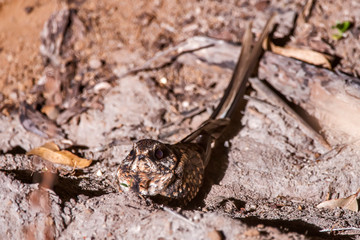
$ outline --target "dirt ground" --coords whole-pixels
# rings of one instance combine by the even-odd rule
[[[313,1],[308,13],[304,15],[306,1],[295,0],[205,1],[75,0],[62,1],[30,0],[0,0],[0,183],[0,219],[2,239],[320,239],[360,239],[359,212],[340,208],[332,209],[316,208],[318,204],[329,199],[344,198],[356,193],[360,186],[360,152],[358,120],[360,116],[360,64],[360,3],[355,0]],[[150,138],[172,143],[181,139],[207,119],[220,99],[229,81],[241,48],[241,41],[248,23],[252,22],[252,34],[257,38],[271,13],[277,13],[277,27],[272,39],[277,45],[314,50],[333,57],[331,70],[266,51],[246,91],[246,98],[226,133],[216,143],[200,193],[188,206],[171,207],[132,194],[119,193],[115,179],[116,169],[138,139]],[[24,153],[52,140],[62,147],[93,161],[88,168],[79,169],[51,163]],[[307,124],[258,89],[258,78],[280,96]],[[338,30],[332,26],[346,21],[351,22],[350,28],[337,38]]]

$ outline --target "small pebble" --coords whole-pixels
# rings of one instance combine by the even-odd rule
[[[214,231],[208,232],[207,237],[208,235],[208,239],[213,240],[222,240],[223,238],[223,237],[222,233],[216,230],[212,230]]]
[[[92,69],[96,69],[100,68],[102,64],[100,60],[96,58],[92,58],[91,60],[90,58],[89,65]]]
[[[98,177],[102,176],[102,173],[100,169],[96,172],[96,174]]]
[[[160,79],[160,82],[161,84],[166,85],[167,83],[167,78],[163,77]]]
[[[189,84],[185,86],[184,89],[186,92],[190,91],[194,92],[196,89],[196,85],[194,84]]]
[[[189,107],[189,102],[187,101],[183,101],[182,104],[183,107],[185,108]]]
[[[257,208],[257,206],[253,204],[251,204],[249,208],[251,209],[249,210],[256,210]]]
[[[111,85],[107,82],[101,82],[97,84],[94,87],[94,91],[97,95],[100,91],[105,90],[111,88]]]
[[[14,101],[18,100],[18,94],[16,92],[12,92],[9,94],[9,98]]]

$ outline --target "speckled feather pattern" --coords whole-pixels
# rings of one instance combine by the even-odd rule
[[[123,161],[117,171],[117,175],[120,187],[122,191],[126,191],[133,190],[145,196],[154,196],[158,195],[181,202],[185,204],[192,200],[196,195],[203,182],[204,168],[203,158],[204,150],[196,144],[190,143],[179,143],[171,145],[165,144],[155,140],[145,139],[135,143],[133,149]]]

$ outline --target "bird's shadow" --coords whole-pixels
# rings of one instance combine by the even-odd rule
[[[204,182],[198,194],[185,208],[189,210],[194,209],[205,207],[205,199],[214,184],[219,184],[223,178],[225,174],[229,164],[229,159],[228,155],[231,148],[229,141],[239,133],[242,128],[241,120],[243,116],[243,112],[248,101],[243,99],[238,104],[236,107],[237,111],[234,111],[233,116],[232,114],[230,124],[225,128],[224,132],[220,138],[216,140],[214,148],[213,148],[210,160],[205,170]],[[246,91],[250,91],[249,87]],[[229,144],[224,144],[227,142]]]

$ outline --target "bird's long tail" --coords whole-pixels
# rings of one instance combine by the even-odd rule
[[[198,129],[194,131],[180,141],[182,142],[190,142],[197,141],[205,142],[212,141],[220,137],[223,131],[230,121],[230,119],[238,105],[238,102],[243,99],[248,79],[253,71],[262,52],[262,44],[269,34],[272,28],[272,22],[274,14],[268,21],[262,32],[260,37],[256,44],[252,48],[253,39],[251,31],[251,22],[249,25],[243,37],[241,52],[230,82],[220,102],[208,120],[202,123]],[[201,136],[201,140],[197,140]],[[209,146],[209,143],[205,144]]]

